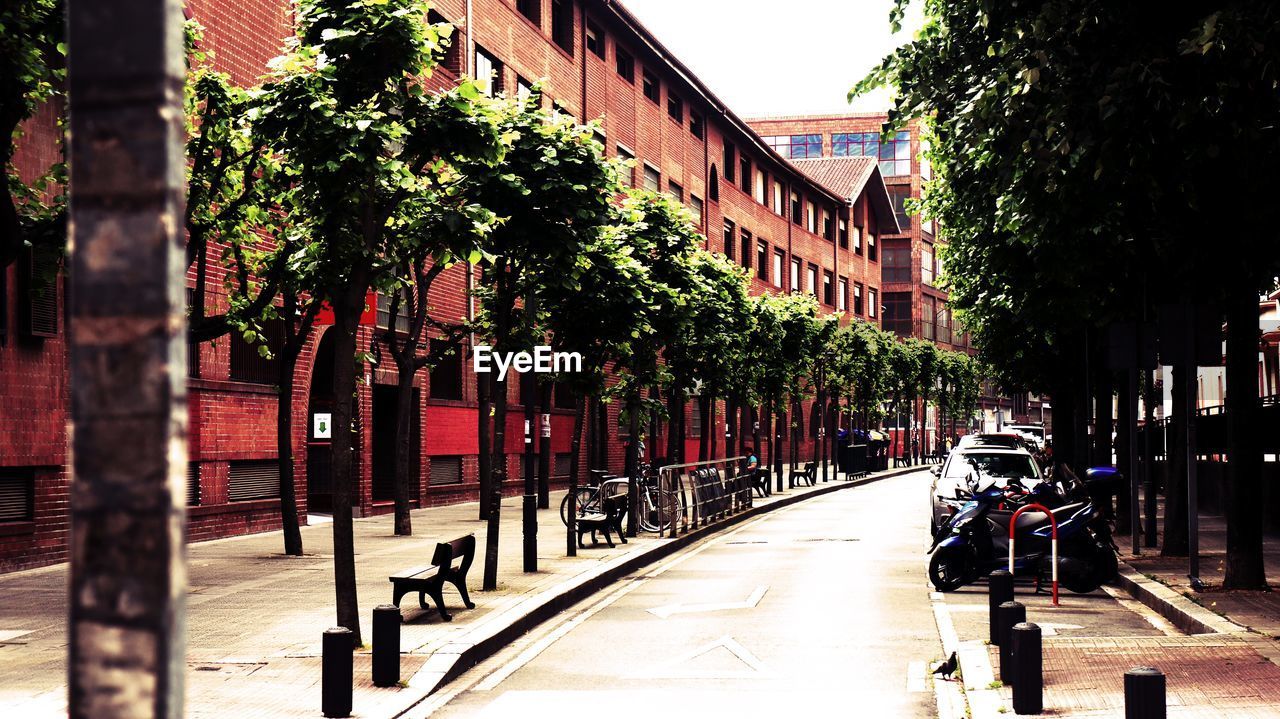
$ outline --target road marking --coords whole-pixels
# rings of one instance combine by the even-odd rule
[[[907,693],[922,693],[927,691],[926,674],[924,661],[913,661],[909,663],[907,672],[906,689]]]
[[[759,659],[730,636],[725,636],[698,648],[662,665],[654,670],[632,674],[627,678],[644,679],[753,679],[772,678],[776,675]],[[750,669],[750,671],[701,671],[683,670],[679,667],[721,647],[725,648]]]
[[[762,585],[757,587],[745,601],[712,603],[688,604],[676,604],[648,609],[648,612],[660,618],[665,619],[675,614],[682,614],[708,612],[736,609],[742,609],[755,608],[768,590],[767,586]]]
[[[1083,629],[1083,626],[1071,624],[1049,623],[1038,622],[1036,623],[1042,632],[1042,636],[1055,636],[1059,634],[1059,630],[1074,630]]]

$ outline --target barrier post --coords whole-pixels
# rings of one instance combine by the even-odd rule
[[[1014,665],[1015,661],[1013,651],[1012,630],[1015,625],[1026,621],[1026,610],[1024,605],[1015,601],[1009,601],[1000,605],[998,612],[1000,636],[999,647],[999,654],[1000,662],[999,673],[1001,681],[1007,684],[1012,684],[1014,677]]]
[[[322,712],[325,717],[349,717],[352,710],[353,680],[353,640],[351,631],[344,627],[335,627],[324,631],[322,639]]]
[[[998,608],[1005,602],[1013,601],[1014,595],[1013,575],[1008,571],[1002,569],[993,571],[989,576],[989,639],[992,645],[999,646],[999,639]]]
[[[401,617],[400,610],[394,605],[383,604],[374,608],[373,613],[372,636],[372,682],[377,687],[392,687],[400,681],[400,633]]]
[[[1124,676],[1125,719],[1165,719],[1167,711],[1166,706],[1166,678],[1159,669],[1154,667],[1136,667],[1127,671]]]
[[[1041,630],[1036,624],[1023,622],[1015,625],[1011,628],[1013,664],[1012,704],[1015,713],[1019,715],[1040,714],[1043,709],[1043,676],[1042,637]]]
[[[1015,547],[1015,539],[1017,520],[1022,513],[1029,510],[1036,510],[1044,513],[1049,517],[1051,524],[1051,562],[1052,584],[1052,606],[1059,606],[1058,575],[1058,530],[1056,518],[1049,509],[1039,504],[1028,504],[1015,511],[1010,520],[1009,532],[1008,570],[1012,575],[1014,571]]]

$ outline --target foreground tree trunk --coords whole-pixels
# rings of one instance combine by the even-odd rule
[[[625,464],[625,477],[633,479],[628,493],[629,509],[627,516],[626,533],[628,537],[636,537],[638,532],[639,496],[639,489],[634,479],[636,478],[639,458],[640,424],[639,418],[640,398],[638,388],[633,387],[628,393],[627,400],[629,439],[627,444]]]
[[[538,426],[538,509],[548,509],[550,505],[550,477],[552,458],[550,427],[550,418],[553,400],[553,384],[549,382],[542,382],[541,387],[540,399],[541,413],[540,422]]]
[[[1187,518],[1186,454],[1187,440],[1187,428],[1180,411],[1176,411],[1172,425],[1173,429],[1170,445],[1166,449],[1166,466],[1164,536],[1161,551],[1161,556],[1188,556],[1189,544]],[[1184,363],[1172,367],[1172,403],[1175,408],[1181,408],[1185,400],[1185,375],[1188,370]]]
[[[1227,550],[1224,589],[1267,589],[1263,549],[1263,513],[1262,452],[1259,429],[1257,361],[1259,341],[1258,299],[1251,287],[1241,291],[1237,290],[1228,302],[1227,355],[1227,384],[1226,409],[1229,435],[1228,466],[1230,481],[1227,494]]]
[[[396,444],[394,500],[394,534],[398,536],[412,536],[412,522],[410,512],[411,486],[419,479],[413,470],[413,439],[412,424],[414,413],[417,409],[413,402],[413,381],[417,368],[413,357],[410,357],[406,367],[398,361]]]
[[[337,624],[352,631],[353,650],[362,646],[355,570],[352,506],[352,496],[354,492],[353,431],[354,396],[356,391],[356,332],[365,297],[364,288],[368,283],[368,273],[357,267],[348,286],[334,306],[335,324],[330,331],[335,333],[333,390],[335,399],[332,449],[333,509],[333,535]]]
[[[1133,467],[1129,465],[1130,451],[1134,444],[1136,419],[1132,414],[1132,405],[1131,398],[1135,396],[1137,389],[1129,380],[1132,373],[1127,372],[1121,376],[1118,409],[1118,421],[1116,431],[1116,464],[1124,478],[1117,491],[1116,500],[1116,535],[1128,535],[1131,531],[1131,517],[1130,486],[1136,479]]]
[[[710,413],[711,398],[705,393],[698,397],[697,410],[700,415],[700,420],[701,430],[699,440],[699,449],[698,462],[706,461],[710,459],[709,451],[710,447],[710,437],[713,432]]]
[[[492,406],[491,402],[492,388],[492,376],[488,374],[477,374],[476,384],[477,388],[478,409],[477,413],[478,427],[479,512],[478,519],[483,520],[488,519],[492,481]]]
[[[277,443],[282,531],[285,555],[301,556],[304,551],[300,531],[295,483],[292,438],[293,427],[292,418],[294,383],[294,374],[301,351],[310,333],[316,312],[316,306],[309,307],[304,314],[300,327],[294,328],[293,319],[297,302],[296,294],[288,293],[284,298],[282,310],[285,326],[285,342],[279,361],[277,412]]]
[[[583,484],[580,474],[581,467],[580,456],[582,445],[581,440],[584,428],[584,417],[586,410],[587,399],[582,393],[577,393],[575,397],[574,429],[571,441],[571,451],[569,477],[568,506],[566,512],[567,521],[566,526],[567,537],[566,552],[567,556],[576,556],[577,552],[576,533],[576,515],[577,511],[576,502],[577,488]]]
[[[494,378],[493,442],[491,463],[492,475],[489,494],[484,501],[489,504],[487,519],[485,562],[482,588],[487,591],[495,590],[497,586],[497,572],[501,507],[503,488],[507,475],[507,464],[505,434],[508,394],[506,380],[498,381],[495,375],[489,375]]]

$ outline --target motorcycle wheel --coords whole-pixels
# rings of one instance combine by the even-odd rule
[[[949,551],[944,549],[935,552],[931,558],[928,571],[930,581],[938,592],[952,592],[969,582],[964,553],[955,551]]]

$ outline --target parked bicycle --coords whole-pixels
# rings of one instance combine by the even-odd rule
[[[638,522],[640,530],[648,532],[659,532],[667,530],[680,516],[680,505],[678,493],[660,489],[657,471],[650,465],[642,462],[637,469],[640,490]],[[601,513],[604,499],[628,493],[631,484],[628,479],[603,475],[597,487],[576,487],[576,502],[577,516]],[[560,515],[563,523],[568,526],[570,493],[561,502]]]

